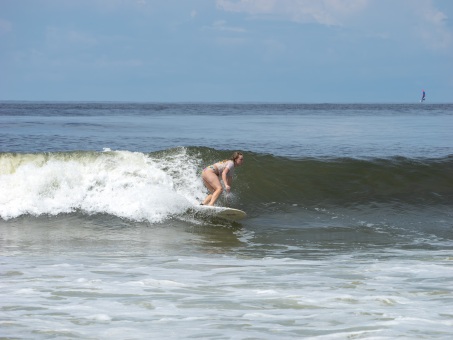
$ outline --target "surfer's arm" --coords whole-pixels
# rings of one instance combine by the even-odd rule
[[[228,166],[227,169],[226,167],[222,173],[222,179],[225,185],[225,188],[227,192],[230,192],[231,189],[232,177],[228,175],[229,171],[229,170]]]

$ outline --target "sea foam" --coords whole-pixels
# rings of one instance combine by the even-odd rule
[[[195,203],[197,198],[202,196],[202,184],[199,177],[197,160],[188,156],[184,147],[164,156],[155,157],[139,152],[119,151],[89,152],[51,153],[41,154],[3,154],[1,158],[0,189],[0,216],[6,220],[26,214],[37,215],[47,214],[54,215],[79,211],[88,214],[110,214],[123,218],[140,221],[160,222],[176,214],[180,214]]]

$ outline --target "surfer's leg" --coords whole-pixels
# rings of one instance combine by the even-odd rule
[[[203,178],[203,181],[205,185],[209,191],[210,192],[206,197],[201,204],[203,205],[207,205],[211,201],[212,197],[212,193],[215,191]]]
[[[206,205],[211,201],[212,195],[213,194],[208,194],[207,196],[201,204],[202,205]]]
[[[220,181],[219,184],[220,186],[213,192],[212,197],[209,203],[210,206],[213,206],[219,197],[223,190],[222,185],[221,187]]]
[[[220,195],[223,190],[222,186],[218,177],[213,171],[208,170],[204,171],[203,170],[202,178],[205,185],[207,187],[211,194],[208,195],[205,199],[202,204],[205,205],[214,205],[216,201]]]

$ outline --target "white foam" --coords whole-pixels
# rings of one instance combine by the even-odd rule
[[[173,215],[182,213],[202,195],[202,184],[197,172],[198,166],[197,161],[188,156],[185,149],[181,148],[172,156],[155,159],[140,152],[116,151],[106,151],[102,153],[84,153],[37,155],[20,155],[10,156],[9,163],[2,159],[2,164],[7,164],[0,175],[0,216],[4,219],[9,219],[25,214],[40,215],[45,214],[56,215],[62,213],[69,213],[80,210],[88,214],[105,213],[134,220],[144,220],[152,222],[160,222]]]
[[[105,314],[94,314],[96,315],[91,315],[86,318],[94,321],[103,322],[109,322],[111,321],[111,317],[109,315]]]

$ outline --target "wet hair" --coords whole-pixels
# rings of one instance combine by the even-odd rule
[[[239,156],[243,156],[242,152],[237,151],[233,153],[230,159],[231,160],[234,162]]]

